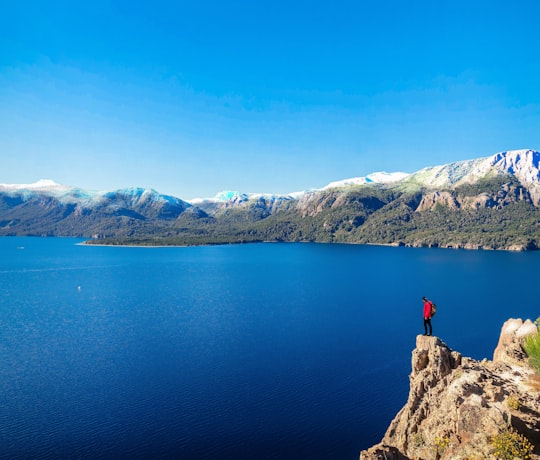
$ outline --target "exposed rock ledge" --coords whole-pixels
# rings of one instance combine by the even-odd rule
[[[417,336],[416,347],[412,354],[412,368],[408,401],[391,423],[381,443],[361,452],[360,460],[402,460],[413,459],[428,460],[487,459],[494,458],[491,442],[492,437],[511,429],[525,436],[536,448],[532,459],[540,459],[540,379],[529,365],[520,344],[523,336],[536,332],[536,327],[532,322],[512,319],[504,323],[493,361],[484,360],[480,362],[466,357],[452,350],[437,337]]]

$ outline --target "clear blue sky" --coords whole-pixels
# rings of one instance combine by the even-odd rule
[[[28,1],[0,2],[0,183],[29,183],[45,177],[67,185],[103,190],[135,186],[150,187],[185,199],[210,196],[221,190],[284,193],[325,185],[330,181],[382,171],[415,171],[426,166],[485,156],[508,149],[540,148],[540,3],[535,1],[344,1],[248,0],[132,1]]]

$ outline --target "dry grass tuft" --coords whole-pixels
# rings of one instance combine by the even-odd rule
[[[530,375],[527,384],[531,389],[537,392],[540,392],[540,375],[536,374],[532,374],[534,375]]]

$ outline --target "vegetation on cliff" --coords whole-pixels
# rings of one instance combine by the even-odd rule
[[[534,447],[526,437],[513,430],[508,430],[496,435],[492,438],[491,443],[494,449],[493,454],[497,459],[506,460],[510,460],[519,459],[528,460],[532,458]]]
[[[524,338],[523,343],[523,347],[528,356],[530,364],[536,371],[540,376],[540,333],[535,333],[537,334],[530,335]],[[536,327],[540,327],[540,317],[535,321]]]

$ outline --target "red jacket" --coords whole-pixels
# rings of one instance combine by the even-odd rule
[[[430,319],[431,317],[431,301],[425,301],[424,303],[423,318],[426,319]]]

